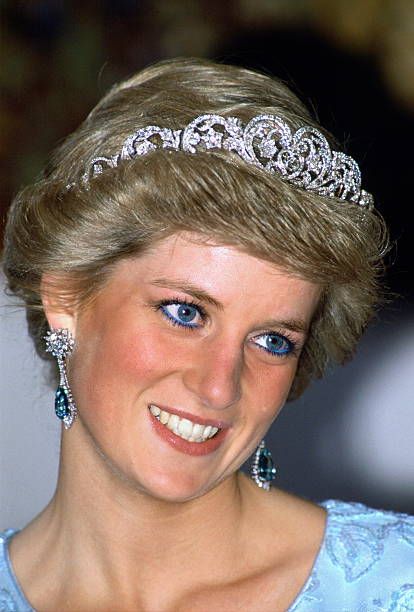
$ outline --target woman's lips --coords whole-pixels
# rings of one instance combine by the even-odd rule
[[[174,408],[172,408],[158,403],[153,405],[157,406],[159,409],[175,415],[181,418],[185,418],[195,423],[198,423],[202,425],[216,427],[219,429],[227,429],[230,427],[230,423],[220,420],[215,420],[206,418],[196,415]]]
[[[185,418],[197,423],[204,425],[210,425],[213,427],[219,427],[219,431],[213,437],[201,442],[191,442],[177,435],[160,422],[157,417],[152,414],[148,408],[148,415],[151,421],[151,424],[156,434],[168,444],[178,451],[188,455],[199,456],[207,455],[217,450],[224,440],[229,430],[229,425],[221,422],[207,419],[202,419],[181,411],[173,410],[165,410],[171,414],[175,414],[181,418]],[[163,409],[161,405],[156,405],[161,409]]]

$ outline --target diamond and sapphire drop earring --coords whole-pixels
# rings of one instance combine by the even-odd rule
[[[59,371],[59,384],[55,396],[55,411],[56,415],[63,423],[66,429],[70,428],[77,415],[77,411],[68,382],[66,370],[66,358],[73,351],[74,345],[74,340],[71,332],[67,329],[51,329],[44,338],[46,343],[46,352],[49,352],[56,358]]]
[[[274,465],[271,453],[267,448],[263,439],[257,448],[254,456],[251,469],[251,477],[259,487],[269,491],[271,482],[276,478],[276,469]]]

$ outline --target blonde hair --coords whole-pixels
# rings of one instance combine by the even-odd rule
[[[111,89],[77,130],[57,149],[45,174],[37,183],[22,190],[14,200],[9,213],[5,239],[4,267],[10,291],[25,301],[30,333],[41,356],[46,358],[42,339],[48,327],[41,303],[40,286],[43,275],[67,278],[67,289],[62,297],[67,302],[82,305],[98,291],[119,259],[141,254],[162,238],[180,231],[196,232],[221,243],[235,246],[253,255],[274,263],[292,273],[323,285],[323,294],[300,359],[289,399],[298,397],[312,378],[321,377],[329,361],[342,363],[350,357],[379,300],[378,278],[382,271],[381,259],[386,247],[386,228],[380,216],[348,202],[316,195],[288,184],[279,177],[248,164],[233,153],[221,150],[191,154],[158,150],[144,157],[122,163],[90,181],[88,188],[82,186],[81,177],[95,156],[117,154],[125,138],[142,126],[156,125],[179,129],[195,117],[207,113],[236,116],[246,122],[258,114],[273,114],[283,118],[294,130],[306,124],[316,126],[337,149],[332,138],[312,118],[297,97],[280,81],[250,70],[196,59],[178,59],[155,64]],[[76,188],[68,190],[66,186],[74,181]]]

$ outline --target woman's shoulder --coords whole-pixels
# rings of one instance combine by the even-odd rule
[[[8,553],[8,543],[10,539],[18,530],[13,529],[9,529],[0,533],[0,612],[33,612],[33,610],[28,604],[17,582],[12,569]]]
[[[321,503],[327,512],[327,522],[323,544],[306,587],[290,612],[302,612],[314,610],[356,610],[365,609],[371,612],[398,612],[402,610],[414,610],[414,516],[371,508],[359,503],[329,500]]]

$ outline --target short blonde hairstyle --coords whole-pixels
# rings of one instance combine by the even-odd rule
[[[68,279],[63,300],[81,305],[96,294],[119,259],[140,255],[163,238],[180,231],[196,232],[219,243],[235,246],[248,253],[278,265],[293,274],[322,285],[323,291],[290,393],[290,399],[298,397],[313,377],[321,377],[329,361],[342,363],[350,357],[380,298],[378,280],[383,269],[382,258],[386,248],[387,234],[381,215],[341,200],[323,197],[288,184],[279,177],[247,163],[231,152],[220,150],[192,154],[159,150],[107,170],[83,187],[80,179],[94,157],[118,153],[126,137],[141,127],[154,124],[180,130],[196,116],[209,113],[238,117],[246,123],[257,114],[277,114],[294,129],[307,125],[315,126],[324,133],[333,147],[339,149],[330,135],[314,121],[297,97],[280,81],[250,70],[197,59],[179,59],[157,63],[111,89],[74,133],[57,149],[45,174],[37,183],[22,190],[15,199],[10,209],[5,238],[4,267],[9,290],[26,303],[29,330],[40,356],[47,358],[43,341],[47,324],[42,306],[40,288],[43,275]],[[65,187],[73,181],[79,186],[69,190]]]

